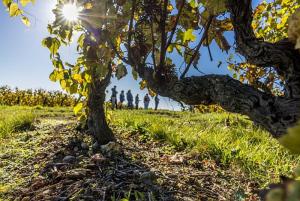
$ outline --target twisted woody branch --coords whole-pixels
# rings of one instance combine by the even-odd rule
[[[178,79],[177,75],[173,75],[166,77],[163,75],[158,75],[152,68],[148,67],[144,64],[140,64],[137,69],[141,78],[147,81],[148,86],[159,94],[187,104],[195,105],[200,104],[219,104],[225,109],[229,111],[246,115],[257,124],[269,131],[273,137],[277,138],[285,134],[288,127],[292,126],[299,120],[300,110],[300,56],[298,52],[294,50],[294,45],[286,39],[275,43],[269,43],[255,37],[253,30],[251,26],[252,20],[252,0],[228,0],[227,5],[227,9],[229,10],[234,28],[235,38],[237,45],[237,51],[244,56],[249,63],[257,65],[261,67],[274,67],[280,75],[284,77],[286,81],[285,86],[286,93],[285,97],[277,97],[263,92],[251,86],[242,83],[234,79],[229,76],[221,75],[194,76],[186,78]]]

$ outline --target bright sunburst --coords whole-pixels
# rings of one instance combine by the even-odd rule
[[[72,5],[71,3],[69,4],[64,5],[62,9],[62,13],[64,17],[67,21],[73,22],[78,20],[79,15],[80,11],[80,9],[77,5],[73,3]]]

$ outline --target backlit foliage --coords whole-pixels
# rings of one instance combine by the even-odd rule
[[[258,38],[262,38],[266,41],[272,42],[276,42],[283,39],[288,37],[288,20],[290,16],[294,13],[299,6],[299,2],[296,0],[276,0],[274,1],[264,1],[258,5],[254,11],[254,17],[252,25],[254,29],[255,33]]]
[[[253,20],[252,25],[254,32],[257,37],[269,42],[277,42],[283,39],[288,37],[288,24],[290,16],[300,7],[298,0],[276,0],[274,1],[262,1],[254,10]],[[258,66],[249,64],[244,62],[240,63],[233,62],[231,58],[231,60],[229,60],[229,64],[228,68],[234,72],[234,76],[242,82],[245,82],[253,86],[266,92],[278,95],[283,95],[282,87],[285,80],[277,74],[272,67],[265,68],[267,67],[262,68]],[[299,24],[300,23],[295,22],[290,28],[290,32],[295,33]]]
[[[55,21],[47,27],[51,36],[43,40],[42,44],[50,50],[50,56],[53,62],[54,70],[50,76],[50,80],[59,82],[63,89],[72,94],[79,94],[80,97],[88,97],[93,75],[96,79],[103,79],[111,69],[119,80],[127,74],[126,66],[131,60],[132,72],[133,77],[137,80],[137,65],[148,60],[152,61],[150,65],[154,68],[158,70],[159,66],[165,66],[163,70],[165,74],[174,74],[180,71],[179,67],[176,67],[170,54],[174,54],[181,57],[185,66],[191,65],[196,69],[200,55],[195,44],[198,34],[203,34],[203,27],[207,24],[209,19],[211,19],[211,29],[208,30],[207,39],[203,42],[207,47],[214,39],[222,50],[228,51],[230,47],[227,41],[223,35],[225,31],[233,30],[229,19],[223,16],[225,12],[225,7],[223,2],[217,1],[193,1],[178,0],[174,2],[164,1],[140,1],[136,0],[112,1],[77,1],[77,6],[81,8],[79,16],[79,20],[71,23],[66,21],[62,13],[62,7],[69,2],[60,0],[53,11],[55,15]],[[80,35],[77,41],[77,49],[79,56],[75,64],[71,64],[63,62],[58,51],[62,45],[67,45],[71,43],[74,34]],[[82,113],[85,103],[77,105],[75,109],[76,113]],[[147,84],[143,80],[141,88],[147,88]],[[151,89],[148,89],[150,94],[155,95]],[[221,15],[221,18],[212,17]],[[163,51],[164,55],[162,60],[161,56]],[[91,52],[95,52],[94,53],[91,59]]]
[[[18,1],[12,0],[2,0],[3,4],[7,9],[9,13],[10,16],[13,17],[21,16],[21,20],[26,26],[30,26],[30,22],[28,18],[24,12],[23,8],[29,4],[30,3],[34,4],[35,2],[35,0],[22,0]]]

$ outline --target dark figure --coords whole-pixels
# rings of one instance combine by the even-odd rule
[[[158,95],[156,95],[155,98],[155,110],[159,109],[158,108],[159,103],[160,99],[159,100]]]
[[[116,86],[115,86],[111,89],[112,91],[111,97],[112,109],[118,108],[117,107],[117,93],[118,93],[116,89]]]
[[[133,96],[130,89],[129,91],[128,89],[127,95],[126,93],[127,98],[128,106],[129,109],[133,109]]]
[[[148,94],[146,94],[144,98],[144,109],[146,109],[147,110],[149,106],[150,100],[150,98]]]
[[[125,97],[124,90],[122,90],[120,94],[120,110],[123,106],[123,102],[125,101]]]
[[[137,110],[139,107],[140,98],[139,100],[139,94],[137,94],[135,98],[135,106]]]

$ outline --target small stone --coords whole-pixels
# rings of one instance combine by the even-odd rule
[[[76,157],[72,156],[68,155],[70,156],[66,156],[63,158],[63,162],[68,163],[74,163],[76,161]]]
[[[91,162],[92,160],[95,164],[99,164],[105,161],[106,161],[106,159],[102,154],[98,153],[96,154],[91,157]]]
[[[74,147],[73,151],[74,149],[74,152],[76,152],[80,149],[77,147],[78,146]]]
[[[81,143],[81,148],[85,150],[90,148],[88,146],[85,142],[84,142]]]
[[[169,162],[173,164],[181,164],[185,161],[184,160],[183,156],[182,156],[177,153],[176,154],[172,156],[169,158]]]
[[[121,147],[118,143],[114,142],[109,142],[108,144],[104,145],[101,146],[101,151],[106,154],[106,155],[110,157],[111,156],[114,154],[118,155],[119,154],[121,153]]]

